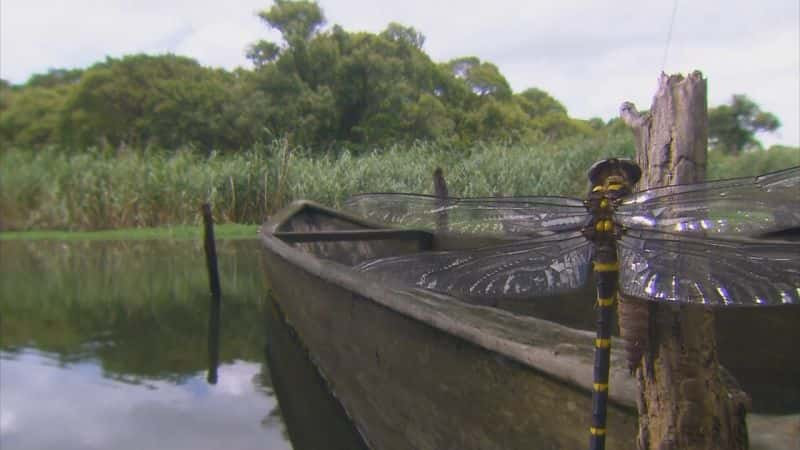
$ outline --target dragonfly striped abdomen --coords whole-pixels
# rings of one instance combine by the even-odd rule
[[[402,285],[432,289],[466,299],[518,298],[528,300],[574,290],[586,285],[593,267],[599,296],[596,301],[598,314],[594,413],[592,427],[594,448],[602,448],[607,380],[607,361],[613,301],[617,298],[617,286],[622,294],[656,302],[692,303],[712,307],[763,306],[800,303],[800,243],[753,238],[800,227],[800,166],[762,176],[667,187],[631,193],[641,171],[631,161],[611,159],[594,164],[589,174],[591,188],[586,200],[558,197],[475,198],[439,198],[425,195],[384,193],[359,195],[347,201],[347,206],[359,214],[402,227],[435,229],[437,217],[446,212],[451,233],[501,234],[510,240],[503,244],[473,249],[412,254],[367,261],[358,268],[381,275]]]
[[[594,259],[592,264],[595,275],[597,295],[596,305],[597,313],[597,327],[595,343],[595,356],[592,397],[592,413],[590,430],[590,450],[600,450],[605,448],[606,418],[609,384],[611,333],[613,317],[613,306],[618,295],[619,268],[616,241],[620,234],[621,229],[614,221],[614,212],[623,198],[631,193],[633,187],[639,180],[641,173],[640,168],[628,160],[607,160],[595,164],[589,172],[589,178],[592,186],[586,205],[591,217],[589,224],[582,230],[585,236],[594,243]]]

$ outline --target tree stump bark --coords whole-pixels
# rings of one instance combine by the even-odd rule
[[[638,446],[643,450],[670,450],[747,449],[748,443],[745,422],[747,398],[723,372],[718,363],[713,314],[710,310],[692,305],[668,305],[622,298],[619,307],[621,335],[640,386]],[[632,128],[636,138],[637,160],[643,172],[640,189],[703,181],[705,175],[708,137],[707,120],[706,81],[699,71],[686,76],[661,74],[658,89],[649,112],[641,115],[632,103],[626,102],[621,106],[620,117]]]

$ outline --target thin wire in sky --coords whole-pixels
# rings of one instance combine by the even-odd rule
[[[669,52],[672,36],[673,29],[677,11],[678,5],[678,0],[674,0],[672,12],[664,51],[661,68],[661,72],[664,72]]]

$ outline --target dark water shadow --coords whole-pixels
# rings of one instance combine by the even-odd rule
[[[285,321],[276,302],[268,296],[265,316],[267,337],[266,358],[272,380],[272,384],[279,403],[282,418],[293,446],[294,450],[357,450],[370,448],[356,428],[339,402],[330,392],[327,384],[318,371],[295,333]]]

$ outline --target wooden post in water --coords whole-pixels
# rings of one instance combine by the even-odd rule
[[[448,220],[448,214],[445,208],[447,204],[446,199],[448,196],[448,190],[442,169],[438,166],[434,171],[433,175],[434,195],[439,199],[437,206],[443,209],[436,215],[436,223],[437,231],[447,231],[449,227]]]
[[[217,373],[219,358],[220,320],[221,298],[221,291],[219,279],[217,259],[213,227],[213,220],[209,203],[204,203],[201,207],[204,225],[204,246],[211,293],[209,308],[208,345],[209,371],[208,369],[207,382],[211,384],[216,384],[218,378]]]
[[[619,307],[621,335],[628,347],[641,352],[633,357],[640,389],[638,402],[639,424],[638,444],[640,449],[654,450],[747,449],[748,444],[745,420],[747,398],[725,381],[718,362],[713,313],[701,307],[636,302],[632,299],[621,299]],[[661,75],[658,88],[649,113],[640,115],[632,103],[622,104],[620,116],[633,130],[636,137],[637,160],[643,171],[639,189],[702,181],[705,175],[708,137],[707,116],[706,81],[698,70],[684,78],[680,75]]]

